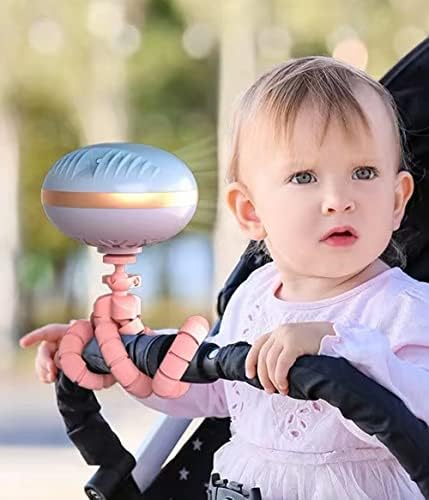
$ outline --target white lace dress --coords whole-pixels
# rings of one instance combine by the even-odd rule
[[[419,500],[423,498],[417,487],[392,455],[376,438],[368,436],[350,421],[344,419],[338,410],[323,401],[299,401],[279,394],[270,395],[243,383],[219,381],[208,385],[193,385],[186,395],[177,400],[165,400],[152,396],[142,401],[146,405],[172,415],[183,416],[231,416],[232,439],[215,454],[213,469],[231,480],[242,482],[246,488],[260,486],[264,500]],[[270,263],[254,272],[233,296],[226,310],[220,333],[216,338],[217,344],[224,345],[242,340],[252,343],[257,337],[286,322],[317,321],[332,321],[337,335],[323,338],[320,354],[341,356],[399,396],[418,417],[429,423],[429,398],[425,397],[429,383],[429,285],[415,281],[397,268],[390,269],[354,289],[332,298],[302,303],[281,301],[274,295],[280,283],[275,265]]]

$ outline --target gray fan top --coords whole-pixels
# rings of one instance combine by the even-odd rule
[[[168,152],[154,147],[141,144],[121,143],[106,143],[87,146],[68,153],[56,162],[47,175],[43,184],[43,190],[80,192],[160,193],[164,192],[183,192],[196,190],[197,186],[194,176],[184,162],[174,155]]]

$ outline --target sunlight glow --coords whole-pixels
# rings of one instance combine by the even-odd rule
[[[364,42],[357,38],[349,38],[338,42],[333,51],[333,57],[348,63],[357,67],[360,69],[365,70],[367,66],[368,60],[368,51],[366,46]]]

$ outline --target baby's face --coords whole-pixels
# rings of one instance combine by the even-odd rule
[[[268,248],[280,269],[315,276],[338,277],[357,272],[367,266],[381,255],[391,239],[392,231],[398,228],[403,214],[396,206],[398,191],[403,176],[411,177],[407,172],[397,173],[399,153],[389,114],[380,98],[370,89],[356,90],[356,96],[369,121],[370,132],[356,118],[351,135],[347,134],[341,124],[334,120],[330,123],[323,141],[321,142],[321,124],[312,108],[306,105],[298,114],[291,137],[281,145],[274,139],[267,126],[256,127],[257,133],[243,134],[240,143],[240,178],[247,187]],[[323,239],[330,230],[348,225],[356,237]]]

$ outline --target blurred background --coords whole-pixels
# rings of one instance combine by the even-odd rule
[[[168,242],[145,249],[130,271],[143,276],[143,286],[135,291],[143,300],[142,319],[153,328],[177,327],[187,315],[200,313],[214,320],[216,295],[246,244],[222,202],[231,112],[237,96],[262,70],[291,57],[320,54],[341,58],[380,78],[397,60],[428,35],[429,7],[426,0],[220,0],[216,3],[202,0],[76,0],[67,3],[54,0],[3,0],[0,4],[0,49],[2,68],[0,75],[0,211],[3,215],[0,227],[2,292],[0,386],[0,499],[83,499],[82,486],[92,473],[67,440],[55,406],[53,387],[38,383],[33,372],[34,350],[20,351],[17,342],[21,335],[48,322],[68,322],[71,318],[86,317],[96,295],[108,292],[100,286],[102,272],[101,256],[64,236],[47,221],[40,202],[40,187],[49,168],[61,155],[84,144],[115,141],[146,143],[172,151],[185,161],[193,171],[199,184],[200,200],[194,219],[182,233]],[[101,394],[104,412],[130,450],[134,452],[156,415],[113,388]]]

